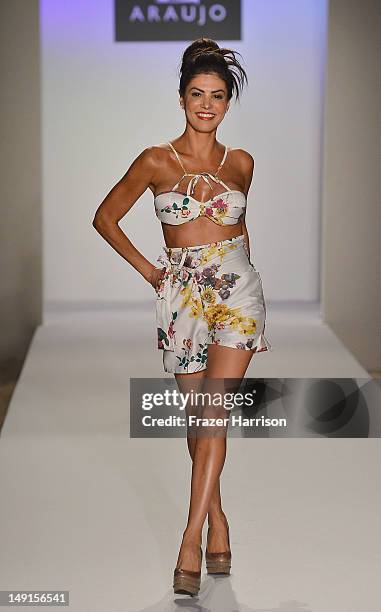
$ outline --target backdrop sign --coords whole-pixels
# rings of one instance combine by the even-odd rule
[[[115,0],[115,41],[172,41],[177,40],[186,41],[195,39],[203,35],[214,39],[227,40],[241,40],[241,0]]]

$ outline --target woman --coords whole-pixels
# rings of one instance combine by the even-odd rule
[[[250,154],[241,149],[229,149],[216,141],[217,129],[228,110],[233,93],[238,98],[247,76],[236,58],[236,52],[220,48],[215,41],[202,37],[191,44],[183,54],[179,85],[180,104],[185,113],[186,126],[182,135],[172,142],[146,148],[135,160],[125,175],[110,192],[96,212],[93,225],[112,247],[133,266],[156,291],[158,346],[163,352],[164,371],[174,373],[181,391],[203,390],[215,380],[232,379],[239,385],[254,353],[272,349],[264,334],[266,311],[260,276],[250,262],[248,234],[245,223],[247,195],[253,177],[254,161]],[[174,593],[198,594],[200,584],[202,554],[201,543],[203,525],[207,514],[209,524],[206,555],[208,573],[230,573],[231,562],[228,522],[222,509],[219,481],[226,455],[226,425],[222,428],[210,427],[205,430],[188,428],[188,447],[193,462],[189,513],[174,573]],[[166,246],[158,260],[163,266],[155,267],[137,250],[118,226],[119,221],[148,188],[153,192],[156,214],[161,222]],[[187,413],[228,417],[227,410],[210,407],[188,407]]]

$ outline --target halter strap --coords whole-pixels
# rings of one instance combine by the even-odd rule
[[[193,175],[186,174],[183,176],[192,176],[192,178],[189,182],[187,189],[187,194],[188,196],[193,193],[198,181],[201,179],[205,181],[208,185],[211,191],[213,188],[210,180],[214,181],[215,183],[223,185],[228,192],[230,190],[228,186],[219,178],[215,175],[208,173],[200,173],[198,174],[191,174]],[[174,189],[180,184],[178,183]]]
[[[228,151],[227,145],[225,145],[225,149],[223,157],[221,161],[215,174],[208,173],[204,172],[198,173],[188,173],[185,168],[177,152],[171,143],[171,142],[166,143],[171,147],[184,173],[183,175],[176,184],[173,188],[173,190],[177,189],[183,179],[187,176],[193,177],[191,181],[189,182],[187,190],[187,195],[189,195],[193,192],[196,185],[199,179],[202,178],[209,186],[212,190],[212,186],[208,180],[207,176],[208,177],[215,182],[222,184],[228,191],[229,189],[227,186],[222,180],[217,178],[217,176],[223,165],[226,159]]]
[[[169,145],[175,154],[176,157],[180,165],[184,172],[184,174],[186,174],[186,170],[183,165],[181,160],[177,152],[173,146],[170,142],[166,143]]]
[[[227,156],[228,150],[227,146],[225,144],[225,149],[223,157],[221,162],[215,174],[216,177],[222,167],[225,161]]]

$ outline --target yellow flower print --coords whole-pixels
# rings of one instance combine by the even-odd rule
[[[222,261],[224,257],[228,252],[227,248],[223,246],[224,247],[220,247],[219,252],[220,253],[218,253],[221,259],[221,261]]]
[[[225,304],[215,304],[208,307],[205,311],[204,316],[207,322],[210,330],[216,323],[221,323],[227,321],[236,315],[236,311],[240,309],[230,308]]]
[[[203,312],[203,308],[202,303],[200,299],[192,299],[190,304],[190,311],[189,316],[193,318],[199,318],[202,316]]]
[[[203,249],[202,253],[201,251],[200,263],[203,264],[207,263],[217,252],[218,250],[217,245],[216,245],[211,244],[208,248]]]
[[[227,210],[225,209],[216,208],[215,211],[215,215],[220,219],[226,216],[227,212]]]
[[[246,323],[241,325],[240,329],[242,334],[247,335],[252,335],[255,333],[256,329],[256,320],[248,317]]]
[[[192,298],[192,288],[191,284],[188,284],[187,286],[182,289],[181,289],[180,293],[183,297],[182,303],[181,304],[181,308],[183,308],[187,306]]]
[[[236,249],[237,247],[236,243],[232,245],[225,245],[219,248],[218,253],[220,256],[222,261],[225,255],[229,253],[231,251]]]
[[[229,252],[238,248],[236,244],[220,246],[218,247],[215,243],[202,251],[200,259],[200,264],[205,264],[215,257],[216,255],[220,257],[222,262],[225,255]],[[217,215],[218,220],[226,214],[224,212],[223,215]]]
[[[189,316],[194,318],[198,318],[202,316],[203,312],[203,307],[202,302],[198,294],[195,298],[192,292],[192,285],[183,288],[180,292],[184,297],[180,308],[186,308],[186,307],[190,309]]]
[[[210,287],[206,287],[201,294],[202,299],[206,302],[210,304],[214,304],[216,300],[216,297],[214,292],[212,288]]]
[[[246,319],[246,317],[245,317],[240,314],[241,312],[239,308],[236,309],[237,313],[235,317],[234,317],[230,323],[230,327],[235,330],[239,330],[241,325],[245,323]]]
[[[255,333],[256,329],[256,321],[254,318],[241,315],[240,311],[237,307],[237,314],[232,319],[229,323],[230,328],[241,333],[245,335],[251,335]]]

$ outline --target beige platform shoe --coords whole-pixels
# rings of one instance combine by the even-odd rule
[[[181,569],[176,567],[174,571],[174,577],[173,586],[175,594],[184,594],[192,596],[196,596],[199,592],[201,581],[201,570],[197,572],[188,570]],[[203,552],[200,546],[201,562],[202,563]]]
[[[205,560],[206,560],[207,574],[230,574],[231,566],[231,562],[232,556],[230,550],[222,552],[209,553],[206,549]],[[209,527],[208,530],[209,533]]]

